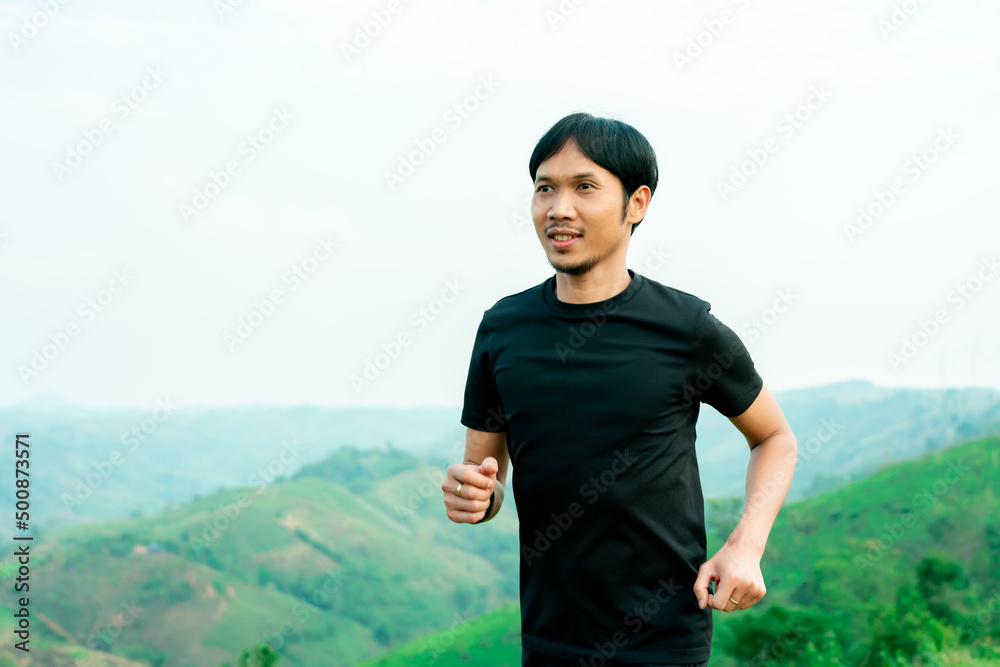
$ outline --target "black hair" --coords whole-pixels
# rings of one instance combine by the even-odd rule
[[[585,156],[617,177],[621,181],[624,193],[622,215],[624,219],[630,197],[641,185],[648,185],[652,196],[656,189],[658,178],[658,170],[655,152],[646,138],[632,126],[614,119],[597,117],[585,112],[578,112],[567,115],[552,126],[537,143],[529,161],[529,172],[533,183],[539,165],[560,151],[568,141],[573,140]],[[642,221],[632,224],[631,235]]]

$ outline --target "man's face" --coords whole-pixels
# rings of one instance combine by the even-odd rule
[[[532,205],[532,216],[536,230],[549,262],[556,271],[571,275],[580,275],[586,273],[603,260],[617,251],[626,251],[631,228],[622,215],[624,196],[621,182],[614,174],[593,162],[582,153],[572,138],[553,156],[540,164],[537,170]],[[564,242],[553,238],[553,230],[564,230],[573,237]]]

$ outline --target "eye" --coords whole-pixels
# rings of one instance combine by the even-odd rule
[[[593,185],[589,183],[582,183],[581,186],[582,187],[586,186],[591,188],[592,189],[593,189]]]
[[[536,187],[536,192],[542,191],[543,188],[547,188],[552,186],[544,185],[542,185],[537,188]]]

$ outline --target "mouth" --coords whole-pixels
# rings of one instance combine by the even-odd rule
[[[567,234],[560,234],[557,233],[549,235],[550,241],[555,248],[560,250],[569,248],[577,242],[582,237],[581,235]]]

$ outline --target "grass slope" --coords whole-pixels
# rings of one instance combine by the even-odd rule
[[[520,664],[521,656],[520,631],[520,605],[516,602],[505,605],[501,608],[472,619],[457,618],[452,626],[445,630],[432,634],[371,660],[361,663],[357,667],[406,667],[434,665],[438,667],[465,667],[471,665],[506,667]]]
[[[781,608],[817,615],[823,628],[836,628],[848,637],[845,662],[780,662],[776,646],[762,644],[759,654],[772,660],[754,664],[860,664],[870,637],[871,614],[894,604],[899,587],[913,584],[916,564],[928,554],[937,554],[960,565],[964,575],[956,589],[941,592],[952,607],[962,612],[972,639],[995,646],[1000,633],[1000,514],[1000,441],[995,437],[975,441],[885,468],[865,479],[805,501],[786,504],[778,516],[761,563],[768,595],[757,605],[743,614],[716,613],[711,667],[742,667],[748,660],[727,655],[725,649],[745,639],[750,623]],[[432,634],[364,663],[359,667],[411,667],[415,665],[460,665],[471,667],[519,664],[520,611],[514,603],[468,623],[460,633],[453,630]],[[940,664],[979,667],[1000,665],[1000,659],[976,657],[977,651],[959,641],[941,650]],[[709,536],[709,557],[717,551],[733,526],[728,524]],[[822,639],[808,634],[790,641],[782,650],[808,652],[804,644]]]
[[[33,604],[47,612],[79,645],[160,660],[163,667],[218,665],[254,643],[270,641],[279,647],[282,665],[351,665],[434,629],[449,627],[457,608],[469,617],[484,612],[486,605],[506,601],[510,578],[477,551],[486,532],[442,520],[443,509],[429,499],[403,521],[391,514],[392,500],[376,502],[323,479],[309,476],[265,487],[222,491],[153,517],[73,526],[44,535],[32,565],[45,574],[45,586],[33,594]],[[404,471],[396,482],[397,493],[404,494],[427,472]],[[120,633],[104,632],[120,614],[135,616]],[[499,519],[491,528],[502,530],[516,546],[516,522],[504,529]],[[456,536],[438,542],[434,537],[449,531],[464,534],[464,549]],[[67,641],[53,634],[56,646]]]

